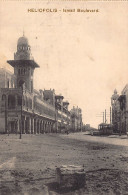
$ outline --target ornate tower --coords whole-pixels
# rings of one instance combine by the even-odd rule
[[[111,98],[111,105],[113,106],[116,102],[118,100],[119,96],[116,89],[115,88],[114,93]]]
[[[7,61],[13,68],[14,66],[14,73],[16,77],[16,87],[18,88],[23,86],[24,85],[27,90],[32,93],[33,93],[33,79],[34,69],[40,66],[34,61],[34,60],[31,54],[31,48],[28,42],[28,40],[24,35],[18,39],[17,46],[17,51],[18,52],[14,53],[14,60],[11,60]]]

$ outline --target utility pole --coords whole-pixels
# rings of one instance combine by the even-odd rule
[[[112,117],[111,106],[110,109],[110,124],[112,124]]]
[[[6,100],[7,102],[6,95],[3,95],[3,99],[5,104],[4,107],[5,105],[5,133],[7,133],[7,105]],[[8,133],[8,135],[9,135],[9,134]]]
[[[106,122],[106,108],[105,110],[105,124]]]
[[[22,110],[23,98],[23,84],[21,87],[21,124],[20,131],[20,135],[19,139],[23,138],[22,137],[22,117],[23,119],[22,114]]]
[[[104,112],[100,112],[102,113],[95,116],[98,117],[102,117],[103,121],[104,124]]]
[[[103,124],[104,122],[104,111],[103,113]]]

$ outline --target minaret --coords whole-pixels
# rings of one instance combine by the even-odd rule
[[[116,89],[115,88],[114,93],[111,98],[111,105],[113,106],[117,100],[118,100],[119,96]]]
[[[14,66],[14,73],[16,77],[16,86],[17,88],[25,86],[25,90],[26,88],[29,92],[33,93],[33,79],[34,69],[39,67],[39,66],[34,60],[31,54],[31,46],[29,44],[28,39],[24,36],[24,32],[23,35],[23,36],[18,39],[17,46],[17,51],[18,52],[14,53],[14,60],[11,60],[7,61],[13,68]]]

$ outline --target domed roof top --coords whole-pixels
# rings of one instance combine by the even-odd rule
[[[115,88],[114,93],[115,94],[117,94],[117,90]]]
[[[114,93],[112,96],[112,100],[117,100],[119,96],[117,93],[117,90],[115,88]]]
[[[18,47],[20,45],[29,45],[28,40],[25,36],[23,36],[19,38],[17,43]]]

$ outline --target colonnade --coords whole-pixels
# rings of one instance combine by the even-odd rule
[[[23,134],[27,133],[25,134],[33,134],[48,133],[52,133],[53,127],[52,129],[53,125],[53,122],[44,120],[38,118],[34,118],[29,116],[30,117],[26,116],[23,116],[22,119],[22,127],[21,125],[22,132]]]

